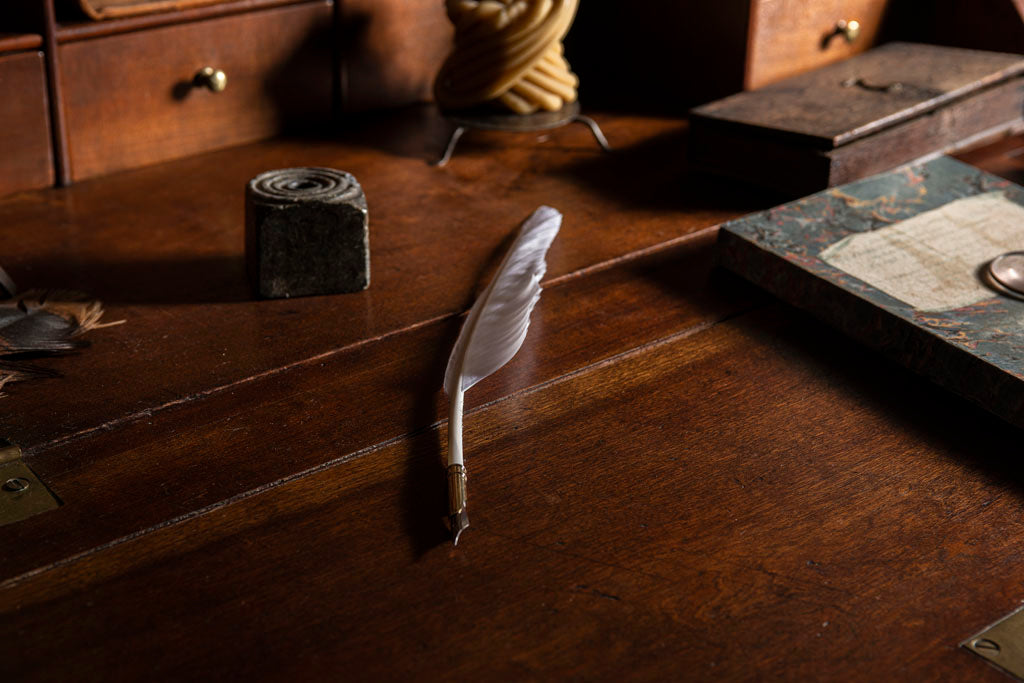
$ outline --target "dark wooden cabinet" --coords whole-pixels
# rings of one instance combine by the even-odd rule
[[[44,59],[40,49],[41,37],[32,35],[16,35],[4,36],[0,33],[0,92],[10,94],[0,98],[0,148],[3,152],[0,164],[0,194],[49,186],[54,182],[54,176]]]
[[[327,118],[331,105],[330,43],[324,36],[331,26],[331,4],[319,1],[60,44],[60,69],[71,176],[76,180],[266,138],[280,131],[287,121],[304,115],[314,120]],[[220,93],[204,86],[196,76],[206,66],[226,75],[226,86]],[[321,51],[322,60],[306,59],[305,50]]]

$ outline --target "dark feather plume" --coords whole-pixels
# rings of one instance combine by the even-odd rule
[[[56,375],[52,371],[31,365],[25,361],[32,358],[68,352],[87,346],[88,342],[77,337],[92,329],[118,324],[123,321],[101,324],[100,320],[103,314],[102,304],[79,293],[59,291],[30,291],[14,297],[14,284],[0,268],[0,287],[11,294],[10,298],[0,301],[0,390],[9,382]]]

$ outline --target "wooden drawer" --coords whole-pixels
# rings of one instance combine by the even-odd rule
[[[2,153],[0,165],[0,194],[49,186],[54,183],[54,176],[44,61],[43,54],[37,51],[0,55],[0,93],[5,94],[0,99],[0,149]]]
[[[75,180],[261,139],[277,133],[287,121],[328,118],[331,104],[331,4],[323,1],[69,43],[60,46],[61,77],[67,129],[71,176]],[[192,85],[196,74],[206,65],[225,72],[228,86],[220,93]]]
[[[889,0],[753,0],[751,7],[750,27],[745,82],[746,89],[756,88],[861,53],[874,45]],[[860,32],[856,39],[849,43],[842,35],[833,35],[838,21],[859,21]]]

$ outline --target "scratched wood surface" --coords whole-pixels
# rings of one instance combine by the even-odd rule
[[[668,120],[614,119],[605,122],[608,135],[624,150],[614,158],[601,152],[583,125],[555,131],[538,143],[535,136],[468,134],[452,164],[441,170],[427,164],[439,156],[449,130],[436,116],[415,111],[378,124],[369,134],[343,141],[265,143],[206,155],[0,202],[0,220],[10,247],[2,265],[21,287],[71,287],[91,292],[108,303],[110,320],[129,319],[129,325],[103,331],[87,354],[45,363],[66,375],[69,385],[89,387],[89,402],[75,392],[54,391],[51,383],[24,385],[11,395],[18,411],[0,415],[0,427],[27,448],[169,407],[269,372],[465,310],[493,268],[512,229],[541,203],[553,204],[568,216],[549,258],[549,281],[604,264],[626,254],[671,242],[771,202],[763,197],[733,197],[731,185],[688,179],[684,164],[685,124]],[[371,227],[371,288],[358,296],[247,303],[243,255],[244,187],[249,178],[266,169],[305,165],[338,167],[354,173],[367,193]]]
[[[680,122],[610,116],[600,119],[621,155],[607,158],[591,149],[585,130],[471,139],[446,170],[425,165],[445,132],[434,119],[417,114],[363,123],[362,134],[314,145],[293,140],[264,143],[0,201],[0,234],[11,241],[27,230],[43,243],[18,242],[12,275],[95,289],[128,324],[92,334],[93,348],[49,362],[64,378],[9,387],[3,429],[29,445],[27,460],[64,502],[61,508],[0,530],[0,647],[10,680],[316,680],[587,679],[998,680],[1003,677],[956,644],[1020,603],[1024,469],[1013,459],[1020,433],[940,391],[713,267],[715,223],[772,201],[689,176],[681,163],[687,128]],[[196,188],[229,192],[256,169],[311,161],[355,171],[370,198],[374,281],[364,295],[259,303],[243,299],[239,210]],[[542,201],[566,212],[529,339],[512,364],[467,394],[466,439],[472,525],[456,550],[445,541],[442,461],[446,427],[440,380],[460,319],[517,221]],[[1005,144],[973,159],[1008,170]]]

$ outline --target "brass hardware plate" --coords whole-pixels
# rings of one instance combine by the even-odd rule
[[[59,502],[24,462],[20,447],[0,438],[0,526],[20,521],[36,514],[59,508]]]
[[[1024,608],[1023,606],[960,644],[1018,679],[1024,680]]]

